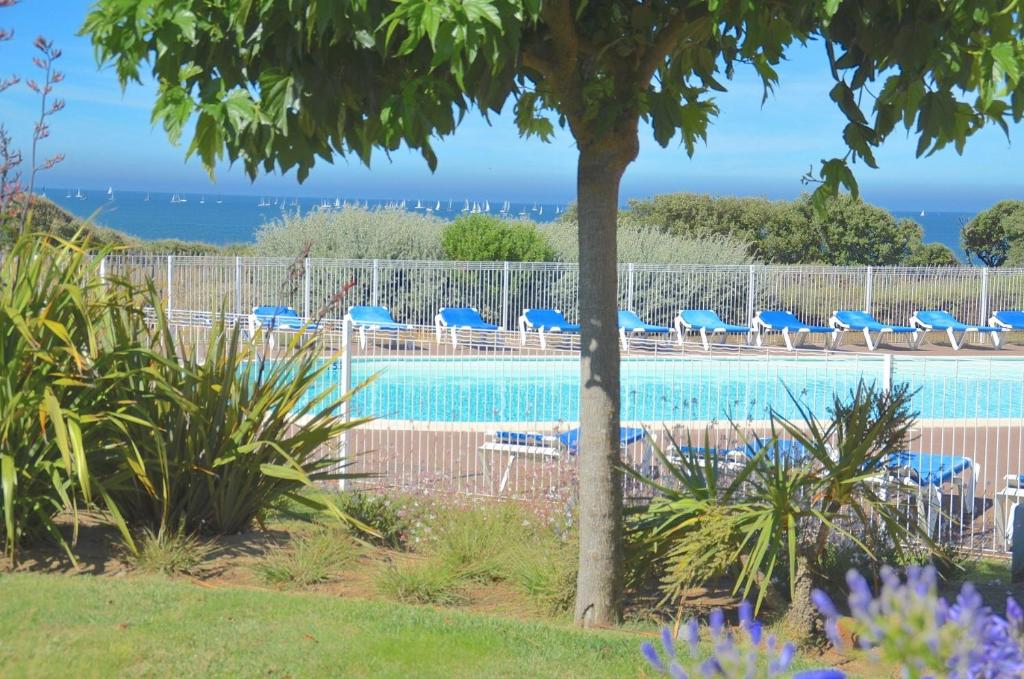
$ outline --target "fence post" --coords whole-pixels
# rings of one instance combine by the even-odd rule
[[[372,269],[371,305],[375,306],[379,306],[379,259],[374,259]]]
[[[342,324],[342,351],[341,382],[340,386],[342,393],[346,394],[351,391],[352,337],[352,320],[346,315]],[[339,455],[339,470],[343,472],[348,462],[349,440],[349,429],[345,429],[341,435]],[[346,424],[351,421],[350,400],[346,399],[341,405],[341,418]],[[339,480],[340,491],[345,491],[347,486],[347,480],[343,475]]]
[[[893,369],[893,355],[888,353],[882,355],[883,360],[882,377],[882,388],[884,393],[889,393],[892,387]]]
[[[101,285],[105,287],[106,283],[106,270],[107,258],[103,257],[100,261],[99,268],[99,276]]]
[[[168,255],[166,262],[167,299],[167,306],[166,311],[169,317],[173,306],[173,255]]]
[[[979,303],[979,316],[978,321],[981,326],[987,324],[989,302],[988,295],[989,267],[985,267],[981,269],[982,274],[980,298]]]
[[[303,318],[310,319],[310,314],[311,281],[310,268],[310,258],[306,256],[304,263],[304,290],[303,313]]]
[[[242,283],[241,285],[242,276],[241,257],[236,255],[235,260],[235,305],[237,314],[243,314],[242,303]]]
[[[873,278],[873,270],[871,266],[867,266],[866,269],[865,294],[865,312],[869,314],[872,313]]]
[[[509,313],[509,291],[510,273],[509,262],[505,261],[503,266],[501,310],[501,322],[502,328],[509,329],[508,321]]]
[[[754,316],[755,292],[755,265],[751,264],[748,271],[748,287],[747,310],[747,317],[744,321],[749,323]]]
[[[635,267],[634,263],[629,263],[627,266],[627,301],[626,308],[631,311],[634,311],[634,277]]]

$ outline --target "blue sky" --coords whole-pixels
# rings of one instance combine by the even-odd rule
[[[68,105],[52,122],[52,135],[45,145],[46,153],[64,152],[68,160],[39,180],[43,186],[92,188],[112,185],[121,190],[175,191],[386,198],[403,196],[474,197],[520,201],[566,202],[574,197],[576,152],[569,134],[562,131],[551,144],[519,138],[510,114],[494,118],[490,126],[478,116],[469,115],[454,136],[438,143],[439,169],[432,175],[418,155],[407,152],[378,157],[369,170],[356,160],[336,159],[335,164],[318,166],[301,187],[293,175],[261,177],[252,185],[239,169],[221,168],[214,186],[196,159],[184,162],[184,147],[171,145],[161,130],[150,125],[150,109],[155,89],[151,83],[121,92],[111,69],[98,70],[88,40],[75,35],[90,4],[84,0],[25,0],[11,9],[0,9],[0,26],[15,28],[15,40],[0,44],[0,73],[34,77],[32,40],[42,33],[65,51],[58,65],[68,76],[57,92]],[[714,122],[707,142],[691,160],[676,143],[662,150],[645,130],[639,159],[630,167],[623,181],[622,200],[678,190],[788,198],[804,191],[799,178],[816,160],[842,154],[842,118],[827,97],[831,84],[822,47],[815,45],[792,52],[790,61],[780,68],[781,84],[763,107],[760,86],[749,71],[741,70],[718,101],[722,113]],[[976,211],[1004,198],[1024,199],[1024,124],[1011,127],[1012,144],[997,128],[983,130],[970,141],[962,157],[949,148],[928,159],[914,159],[915,140],[897,132],[877,155],[880,169],[855,168],[865,198],[894,210]],[[0,95],[0,117],[21,147],[27,147],[38,103],[22,84]]]

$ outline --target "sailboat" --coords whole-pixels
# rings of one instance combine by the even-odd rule
[[[147,192],[147,193],[144,199],[144,202],[149,202],[150,200],[150,193]]]
[[[543,215],[543,206],[540,206],[538,212],[538,216]]]
[[[920,213],[921,218],[922,217],[925,217],[926,215],[925,211],[923,209]]]
[[[72,195],[69,189],[66,194],[65,198],[72,198]]]
[[[468,212],[470,211],[470,207],[468,199],[466,199],[465,202],[462,212]]]
[[[342,204],[339,198],[336,197],[333,206],[336,210],[342,208]]]
[[[85,197],[82,193],[81,189],[78,189],[74,197],[79,200],[83,200]]]
[[[108,195],[108,200],[113,200],[113,191],[112,186],[108,186],[107,197]]]
[[[223,200],[219,198],[216,200],[216,204],[222,204]]]
[[[203,195],[200,200],[200,204],[205,204],[205,195]]]
[[[483,211],[487,213],[491,212],[490,211],[490,206],[489,201],[485,200],[484,208]]]
[[[435,211],[440,211],[441,209],[441,202],[438,200],[435,206]]]

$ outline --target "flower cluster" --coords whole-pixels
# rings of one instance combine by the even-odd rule
[[[754,618],[751,603],[743,602],[740,607],[740,627],[745,634],[738,637],[726,628],[723,612],[718,608],[711,613],[709,623],[711,654],[703,659],[700,650],[700,627],[697,621],[692,619],[684,626],[689,653],[677,654],[676,639],[670,629],[666,628],[662,632],[660,653],[650,642],[645,642],[641,648],[649,664],[656,672],[680,679],[703,677],[721,677],[751,679],[788,676],[798,679],[843,679],[843,672],[828,669],[804,671],[791,675],[788,671],[795,655],[793,644],[780,644],[773,635],[763,639],[762,625]]]
[[[900,666],[908,676],[933,676],[994,679],[1024,676],[1024,612],[1014,599],[1008,599],[1006,617],[999,616],[985,606],[980,595],[969,582],[965,584],[952,604],[939,595],[935,569],[909,568],[904,582],[892,568],[882,569],[882,589],[875,598],[863,576],[852,570],[846,575],[850,591],[849,602],[854,632],[861,647],[869,650],[879,661]],[[813,601],[826,618],[826,628],[834,645],[841,646],[838,631],[839,612],[825,592],[815,590]]]

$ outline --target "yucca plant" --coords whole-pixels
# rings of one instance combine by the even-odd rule
[[[245,529],[261,513],[282,497],[334,511],[340,518],[353,521],[334,506],[298,492],[316,483],[356,476],[345,472],[336,456],[325,454],[323,448],[366,420],[343,421],[338,410],[354,393],[340,393],[326,374],[335,367],[332,360],[324,360],[315,344],[299,332],[273,360],[261,354],[262,338],[242,338],[240,325],[229,326],[221,314],[206,331],[205,343],[191,345],[177,337],[160,308],[158,295],[152,294],[155,354],[161,356],[149,372],[131,371],[136,383],[128,387],[147,396],[134,399],[133,419],[118,422],[125,429],[121,446],[107,462],[115,467],[117,483],[110,496],[129,524],[160,530],[178,526],[188,532],[227,534]]]
[[[90,476],[90,452],[104,446],[106,424],[121,417],[116,401],[94,398],[101,378],[115,384],[119,375],[107,371],[103,361],[111,355],[128,356],[146,349],[125,339],[133,335],[131,292],[116,282],[103,282],[98,271],[100,257],[89,257],[81,240],[64,241],[44,234],[30,233],[18,237],[0,261],[0,499],[0,530],[5,554],[14,560],[19,543],[48,533],[70,552],[69,546],[54,522],[55,515],[68,510],[76,527],[78,500],[90,503],[95,493],[106,494],[103,485]]]
[[[774,590],[773,583],[782,569],[789,594],[788,627],[803,639],[813,622],[810,595],[815,576],[814,568],[834,535],[846,540],[874,559],[874,546],[863,536],[885,534],[892,554],[913,543],[932,549],[935,545],[906,511],[913,503],[892,501],[901,490],[887,483],[883,470],[891,454],[905,450],[915,417],[908,409],[911,395],[904,384],[885,391],[861,383],[847,399],[837,394],[830,409],[830,420],[821,421],[791,394],[802,417],[798,423],[773,414],[771,438],[761,446],[748,445],[749,454],[735,475],[721,475],[719,458],[686,456],[672,460],[661,451],[656,451],[669,477],[655,482],[625,468],[626,472],[657,489],[656,498],[633,517],[631,538],[637,564],[658,564],[667,596],[677,598],[686,587],[730,571],[735,578],[734,592],[746,597],[756,590],[758,607]],[[796,463],[777,443],[784,438],[801,443],[807,459]],[[714,540],[700,532],[714,531]]]

